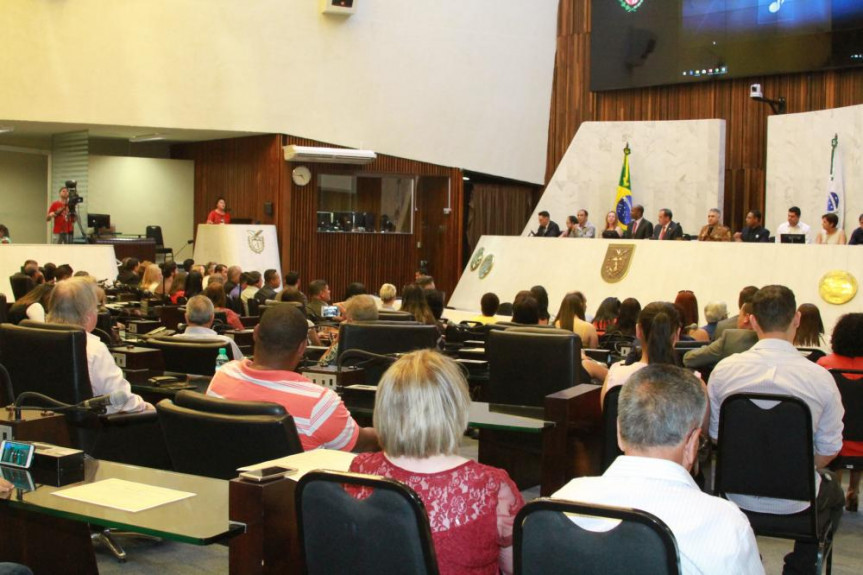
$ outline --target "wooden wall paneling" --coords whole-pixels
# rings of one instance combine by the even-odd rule
[[[770,98],[786,97],[789,113],[806,112],[863,103],[863,69],[859,68],[801,74],[783,75],[596,93],[589,92],[590,59],[590,0],[559,0],[557,50],[551,101],[546,180],[549,181],[581,123],[585,121],[640,121],[720,118],[726,120],[726,172],[724,212],[726,222],[739,230],[748,209],[764,207],[767,118],[771,113],[767,105],[754,102],[748,96],[750,83],[761,83],[765,92]]]

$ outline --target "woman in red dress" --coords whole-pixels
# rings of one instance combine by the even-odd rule
[[[208,224],[230,224],[230,215],[226,210],[226,203],[223,197],[218,197],[216,204],[216,208],[211,211],[208,216],[207,221]]]
[[[470,401],[466,380],[454,361],[432,350],[421,350],[403,356],[388,369],[379,383],[373,418],[383,452],[359,454],[351,464],[351,471],[388,477],[400,481],[415,491],[423,501],[428,514],[440,575],[457,574],[496,575],[499,569],[508,574],[512,572],[512,533],[515,516],[524,503],[521,494],[505,471],[478,463],[458,455],[460,439],[467,427]],[[361,498],[368,494],[361,488],[354,494]]]
[[[838,369],[863,370],[863,313],[848,313],[839,318],[832,333],[831,340],[832,353],[818,359],[817,363],[828,369]],[[846,497],[846,510],[851,511],[858,511],[859,489],[861,471],[852,470]],[[863,457],[863,442],[845,441],[839,455],[849,457]],[[861,375],[853,374],[847,374],[845,378],[854,380],[861,379]],[[837,479],[841,482],[841,468],[836,471]]]

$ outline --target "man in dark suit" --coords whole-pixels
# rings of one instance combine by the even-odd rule
[[[624,239],[648,239],[652,236],[654,227],[651,222],[643,218],[644,208],[642,205],[635,205],[632,209],[632,220],[623,235]]]
[[[673,214],[670,209],[664,208],[659,210],[657,225],[654,228],[652,240],[681,240],[683,236],[683,232],[680,224],[672,221]]]
[[[754,242],[761,243],[769,241],[770,232],[762,224],[762,215],[760,211],[756,209],[747,213],[745,221],[746,225],[741,231],[734,234],[734,240],[740,242]]]
[[[550,220],[550,214],[546,211],[541,211],[538,215],[539,223],[540,225],[535,235],[538,237],[559,237],[561,234],[558,224]]]
[[[691,369],[713,368],[719,361],[733,354],[748,350],[759,340],[749,321],[752,310],[752,302],[746,302],[741,308],[735,329],[727,329],[723,331],[721,336],[709,345],[689,351],[683,357],[684,366]]]

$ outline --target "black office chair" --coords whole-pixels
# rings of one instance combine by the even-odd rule
[[[170,255],[172,261],[174,260],[173,249],[165,247],[162,232],[161,226],[155,225],[148,225],[146,228],[146,237],[154,240],[156,248],[155,249],[157,264],[160,255],[162,258],[162,262],[167,261],[167,256]]]
[[[489,333],[486,345],[486,357],[489,363],[489,377],[487,402],[512,405],[543,406],[545,396],[573,386],[581,382],[580,365],[581,339],[571,331],[545,328],[527,328],[521,327],[504,330],[492,329]]]
[[[6,295],[0,292],[0,323],[4,323],[8,321],[8,307]]]
[[[379,310],[379,320],[394,321],[415,321],[414,315],[409,312],[397,310]]]
[[[552,575],[577,572],[581,575],[616,573],[662,575],[678,575],[681,571],[679,553],[674,535],[665,523],[650,513],[638,510],[549,499],[537,499],[523,506],[516,517],[514,528],[514,572],[518,575]],[[581,527],[568,517],[566,513],[616,520],[622,522],[609,531],[591,531]]]
[[[161,350],[164,362],[165,371],[199,375],[213,375],[215,371],[215,363],[220,349],[225,349],[229,358],[233,359],[231,346],[228,342],[217,339],[208,339],[194,340],[165,337],[161,338],[157,337],[148,340],[140,345]]]
[[[439,336],[436,326],[412,322],[380,320],[376,321],[342,323],[339,329],[339,342],[337,362],[343,354],[351,350],[360,350],[380,355],[409,352],[419,349],[430,349],[436,346]],[[341,365],[360,365],[364,368],[365,384],[376,386],[387,366],[376,363],[362,365],[364,360],[359,359],[351,362],[341,362]]]
[[[827,354],[824,351],[818,348],[798,347],[797,349],[802,355],[808,359],[813,362],[816,362]]]
[[[716,493],[726,498],[729,493],[809,502],[809,508],[802,512],[789,515],[768,514],[741,509],[747,516],[756,535],[789,539],[818,544],[818,556],[816,573],[820,573],[822,564],[826,561],[827,574],[831,572],[832,552],[832,528],[828,518],[819,517],[817,507],[812,420],[809,408],[801,399],[789,396],[765,394],[734,394],[724,399],[720,411],[715,479]]]
[[[843,441],[863,442],[863,370],[848,370],[832,369],[831,373],[835,380],[840,393],[845,411],[843,418]],[[836,469],[863,470],[863,457],[844,456],[840,455],[831,462],[830,467]],[[854,376],[858,379],[850,379]]]
[[[31,278],[25,274],[19,272],[9,277],[10,284],[15,302],[35,287],[35,283],[32,278]]]
[[[301,477],[296,490],[297,523],[308,575],[348,574],[359,575],[389,573],[434,575],[439,573],[427,515],[423,503],[417,494],[407,486],[394,480],[344,472],[313,471]],[[353,490],[369,493],[367,497],[358,500],[345,490],[346,485]]]
[[[15,402],[15,398],[11,382],[11,378],[7,369],[0,363],[0,399],[3,403],[3,406],[7,406]]]
[[[237,477],[237,468],[302,452],[302,447],[293,419],[281,405],[267,402],[231,401],[207,396],[191,391],[179,391],[174,400],[164,399],[156,407],[173,468],[178,472],[230,480]]]
[[[259,316],[261,312],[260,313],[260,309],[261,304],[256,298],[251,298],[246,301],[246,306],[248,309],[244,311],[243,316]]]
[[[165,328],[177,331],[179,324],[186,322],[185,321],[185,306],[164,305],[157,308],[159,320]],[[225,312],[219,312],[223,314]]]
[[[617,434],[618,402],[619,396],[622,386],[617,386],[607,391],[603,401],[602,420],[602,434],[603,438],[602,457],[600,473],[604,473],[617,457],[624,454],[618,445]]]

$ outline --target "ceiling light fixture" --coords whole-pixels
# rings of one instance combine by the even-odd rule
[[[168,136],[162,134],[154,133],[152,134],[148,134],[140,135],[129,138],[130,143],[137,143],[153,141],[165,140]]]
[[[15,127],[13,126],[0,126],[0,134],[15,132]]]

